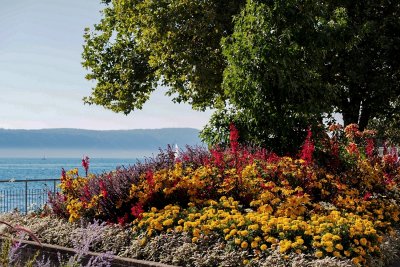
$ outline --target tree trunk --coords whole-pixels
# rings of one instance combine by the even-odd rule
[[[367,103],[363,103],[362,105],[360,118],[359,119],[359,130],[362,131],[367,127],[369,119],[370,119],[371,114],[371,110]]]
[[[361,104],[361,100],[357,97],[353,97],[349,99],[351,100],[345,99],[342,102],[342,114],[344,123],[344,127],[352,123],[354,123],[358,124],[359,122],[359,117]]]

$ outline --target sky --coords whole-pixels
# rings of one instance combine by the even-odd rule
[[[158,88],[142,110],[135,111],[127,116],[110,111],[98,106],[83,105],[82,97],[90,95],[91,89],[94,84],[84,79],[87,72],[81,65],[81,57],[83,42],[83,32],[85,27],[90,27],[101,19],[100,11],[105,7],[97,0],[0,0],[0,128],[15,129],[74,128],[101,130],[134,129],[142,129],[176,127],[188,127],[200,129],[206,124],[211,114],[211,111],[203,112],[193,111],[188,104],[174,104],[169,97],[165,96],[165,88]]]

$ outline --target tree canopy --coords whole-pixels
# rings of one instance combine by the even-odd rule
[[[342,113],[345,125],[358,122],[362,131],[372,120],[382,122],[387,116],[399,113],[400,71],[398,58],[400,46],[400,2],[391,0],[373,1],[266,0],[204,1],[170,0],[107,0],[102,19],[92,30],[86,29],[83,57],[83,65],[90,71],[86,78],[97,81],[91,96],[84,99],[88,104],[99,104],[118,112],[128,113],[140,108],[160,82],[167,86],[174,101],[190,103],[194,109],[215,108],[216,112],[203,132],[203,138],[210,143],[219,143],[226,139],[229,122],[235,122],[240,130],[243,140],[270,148],[280,152],[296,150],[303,139],[307,128],[322,122],[323,118],[334,112]]]
[[[145,0],[116,0],[112,1],[103,1],[109,5],[103,10],[103,18],[99,24],[95,25],[93,30],[86,29],[83,57],[83,64],[90,72],[86,78],[97,82],[90,97],[85,99],[86,103],[102,105],[115,111],[127,114],[136,109],[140,109],[156,86],[158,81],[169,87],[168,95],[173,95],[173,99],[178,102],[184,101],[189,103],[196,109],[203,110],[208,107],[221,106],[226,97],[221,87],[223,71],[226,63],[222,56],[220,42],[222,37],[230,35],[233,29],[232,17],[239,12],[245,0],[223,1],[208,0],[202,1],[162,0],[157,1]]]

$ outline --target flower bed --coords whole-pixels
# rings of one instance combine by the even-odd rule
[[[280,157],[265,150],[239,146],[237,142],[238,134],[232,126],[231,147],[226,149],[216,148],[209,150],[189,148],[178,155],[170,149],[162,152],[155,158],[128,168],[96,176],[80,177],[75,169],[62,175],[61,193],[50,200],[54,213],[73,222],[82,219],[89,221],[96,219],[110,223],[132,224],[131,234],[142,246],[166,236],[170,239],[184,239],[192,247],[200,246],[207,251],[206,247],[222,246],[224,250],[239,256],[228,256],[238,264],[238,257],[243,265],[262,265],[267,258],[278,253],[280,259],[306,256],[307,260],[323,259],[362,265],[370,265],[383,260],[382,251],[384,237],[394,235],[398,224],[400,211],[398,183],[400,178],[397,154],[386,154],[382,157],[378,156],[374,143],[372,131],[359,132],[356,125],[350,125],[343,130],[338,126],[332,126],[330,135],[321,133],[314,140],[310,131],[298,157]]]

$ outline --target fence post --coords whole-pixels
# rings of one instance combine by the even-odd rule
[[[56,192],[56,180],[53,180],[53,198],[55,196]]]
[[[28,182],[26,178],[25,180],[25,214],[27,214],[28,210],[27,212],[28,200]]]

